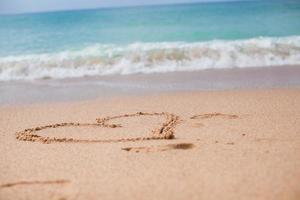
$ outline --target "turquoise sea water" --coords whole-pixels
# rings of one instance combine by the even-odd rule
[[[123,74],[194,70],[213,68],[242,67],[300,64],[300,0],[265,0],[265,1],[231,2],[188,4],[156,6],[124,8],[118,8],[55,12],[12,15],[0,15],[0,80],[31,79],[50,77],[54,78],[77,77],[88,75]]]

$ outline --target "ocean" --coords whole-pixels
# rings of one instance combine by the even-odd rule
[[[273,67],[300,64],[300,0],[262,0],[256,1],[206,3],[117,8],[106,8],[87,10],[66,11],[9,15],[0,15],[0,81],[48,79],[57,79],[92,76],[102,76],[114,74],[140,74],[189,71],[196,71],[210,69],[242,68],[257,67]]]

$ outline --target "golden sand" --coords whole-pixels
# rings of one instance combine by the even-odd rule
[[[108,99],[67,103],[54,103],[0,107],[0,199],[156,199],[300,199],[300,89],[287,89],[285,90],[261,90],[178,93],[152,96],[118,97]]]

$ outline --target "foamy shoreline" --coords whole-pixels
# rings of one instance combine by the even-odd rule
[[[146,43],[136,43],[125,45],[103,44],[95,44],[79,50],[68,50],[60,52],[33,54],[9,55],[0,57],[0,81],[23,80],[33,80],[46,78],[57,79],[82,77],[86,76],[115,75],[119,74],[124,75],[142,73],[144,74],[157,73],[190,71],[210,69],[223,69],[261,67],[296,65],[300,65],[300,36],[289,36],[287,37],[261,37],[239,40],[216,40],[197,42],[168,42]]]

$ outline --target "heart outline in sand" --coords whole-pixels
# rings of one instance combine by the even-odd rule
[[[97,143],[120,142],[136,141],[147,140],[172,139],[174,138],[174,127],[178,124],[179,120],[179,116],[174,114],[165,112],[157,113],[158,112],[150,113],[142,112],[138,112],[133,114],[126,114],[109,117],[101,118],[97,118],[95,123],[85,123],[73,122],[52,124],[26,129],[23,131],[16,133],[16,139],[22,141],[39,142],[47,144],[54,143]],[[114,128],[123,127],[119,124],[108,124],[108,121],[115,119],[125,118],[132,117],[139,117],[142,116],[163,116],[167,119],[161,126],[152,130],[152,135],[147,137],[124,138],[118,139],[93,140],[80,139],[66,138],[44,137],[35,133],[47,129],[59,128],[64,127],[72,127],[86,126]]]

